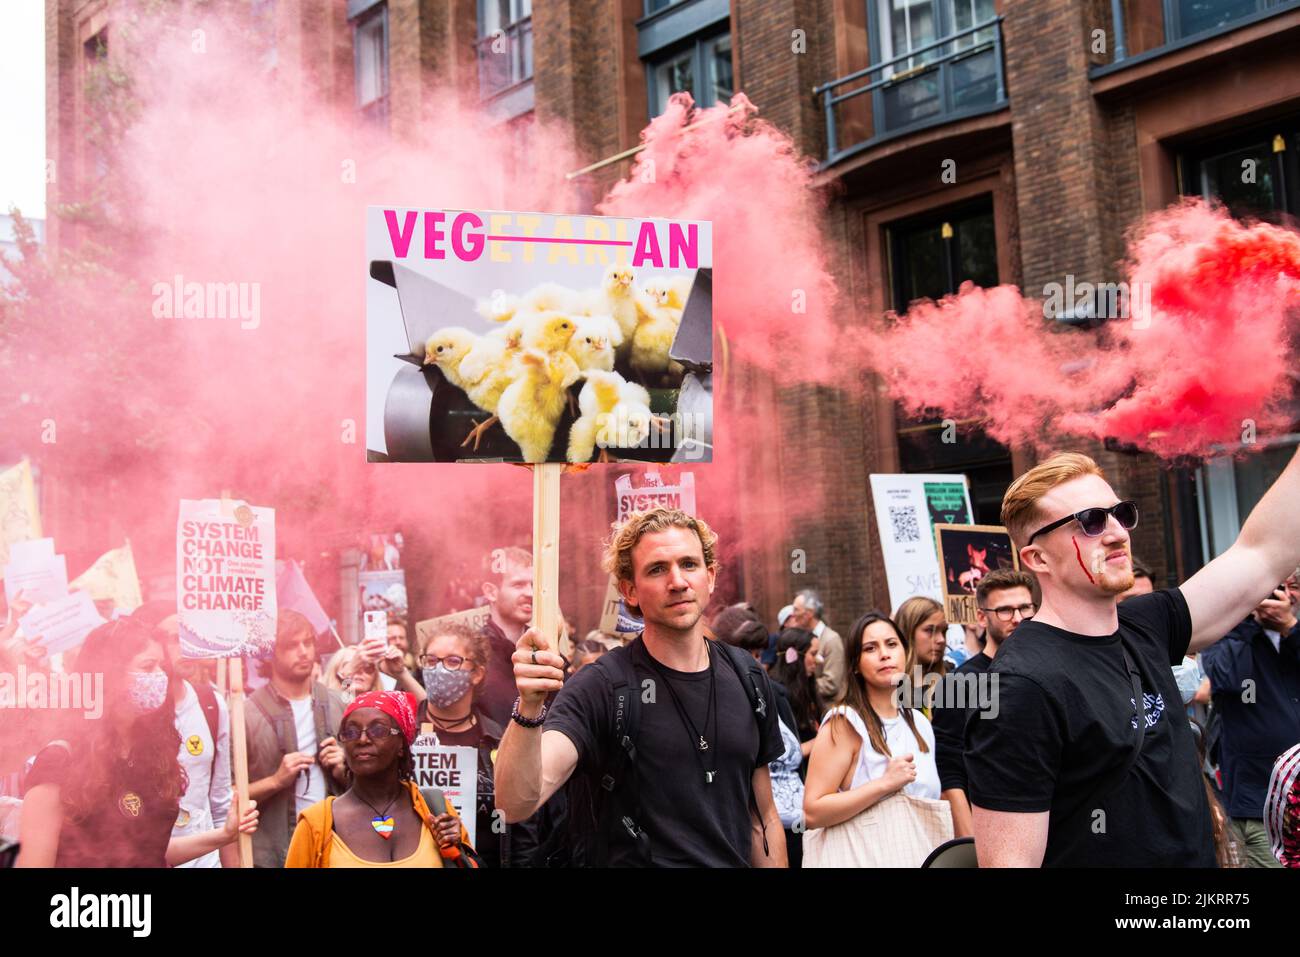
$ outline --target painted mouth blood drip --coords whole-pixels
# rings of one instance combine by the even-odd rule
[[[1076,538],[1072,535],[1072,542],[1074,545],[1078,562],[1091,583],[1095,584],[1095,578],[1084,563],[1082,558],[1081,551]]]

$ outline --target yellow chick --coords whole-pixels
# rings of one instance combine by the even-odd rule
[[[680,275],[660,275],[647,278],[641,285],[642,292],[653,302],[660,307],[669,307],[676,310],[683,311],[692,286],[692,277]],[[680,320],[680,311],[677,318]]]
[[[660,376],[666,373],[679,378],[684,372],[684,368],[669,357],[669,351],[677,333],[680,312],[669,307],[655,307],[640,318],[634,332],[629,358],[630,367],[644,378],[650,376]]]
[[[580,416],[571,426],[567,458],[570,463],[584,463],[591,460],[597,444],[601,445],[600,461],[608,461],[607,448],[635,447],[641,444],[649,434],[653,418],[649,405],[649,396],[645,389],[627,381],[619,373],[600,370],[588,370],[585,374],[586,381],[579,395]]]
[[[524,461],[534,463],[546,461],[557,426],[566,406],[567,390],[581,375],[572,358],[565,352],[550,353],[530,348],[521,352],[515,364],[517,376],[501,395],[496,409],[506,433],[519,445]]]
[[[462,361],[473,349],[480,338],[469,330],[462,327],[445,327],[434,332],[425,343],[424,352],[424,365],[437,365],[448,382],[465,391],[466,384],[459,368]]]
[[[516,336],[521,347],[525,349],[535,349],[548,353],[557,353],[565,350],[574,334],[575,320],[566,313],[555,311],[548,311],[540,313],[522,313],[506,326],[506,334],[513,340]]]
[[[614,265],[607,268],[599,288],[589,292],[588,301],[591,314],[609,315],[616,321],[622,333],[623,344],[618,347],[618,356],[625,357],[630,349],[632,335],[635,329],[640,312],[637,301],[634,272],[630,267]]]
[[[460,445],[465,446],[472,440],[477,450],[486,430],[498,421],[497,408],[500,396],[517,375],[513,364],[518,354],[518,346],[510,342],[503,330],[496,330],[477,338],[473,346],[460,362],[458,371],[465,393],[477,407],[491,414],[490,418],[475,426]]]
[[[611,316],[589,316],[576,318],[574,333],[566,349],[581,370],[595,369],[610,371],[614,369],[615,350],[623,341],[622,332]]]
[[[520,307],[521,301],[520,297],[496,290],[490,298],[477,300],[476,310],[480,316],[491,321],[504,323],[510,320],[516,313]]]

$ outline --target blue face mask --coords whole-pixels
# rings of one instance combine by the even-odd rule
[[[468,693],[472,685],[473,671],[464,669],[450,670],[440,663],[435,667],[422,669],[425,691],[431,703],[438,708],[447,708],[459,701]]]
[[[133,705],[139,713],[146,713],[159,709],[166,699],[168,687],[168,675],[162,671],[152,672],[128,672],[128,691]]]

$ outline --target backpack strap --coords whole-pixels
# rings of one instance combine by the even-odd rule
[[[1091,802],[1106,798],[1126,780],[1141,753],[1146,731],[1146,706],[1141,687],[1140,674],[1128,650],[1121,640],[1120,646],[1126,669],[1130,679],[1132,695],[1136,708],[1136,718],[1137,728],[1132,745],[1124,764],[1117,773],[1103,779],[1087,796],[1080,804],[1085,809]]]
[[[769,705],[763,693],[761,684],[763,673],[759,664],[750,654],[734,646],[718,641],[710,641],[721,653],[721,657],[731,665],[748,696],[761,742],[763,728]],[[751,789],[749,800],[749,809],[759,823],[763,837],[764,854],[770,854],[765,824],[757,806],[756,798]]]
[[[596,846],[593,860],[588,861],[589,866],[607,866],[609,841],[614,830],[621,827],[636,846],[644,864],[649,865],[652,859],[649,837],[639,824],[640,817],[639,785],[636,779],[636,740],[639,723],[640,688],[631,657],[633,646],[641,641],[638,637],[631,645],[614,649],[597,659],[593,666],[603,665],[611,684],[611,719],[608,761],[592,798],[597,822]]]
[[[219,744],[219,708],[215,690],[210,683],[201,680],[190,685],[194,689],[210,731],[213,746],[210,760],[211,766],[214,772]]]

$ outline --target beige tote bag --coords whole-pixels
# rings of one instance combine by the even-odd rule
[[[953,837],[951,811],[947,801],[914,797],[899,791],[873,805],[846,822],[807,831],[803,838],[803,868],[855,868],[874,867],[919,868],[932,850]]]

